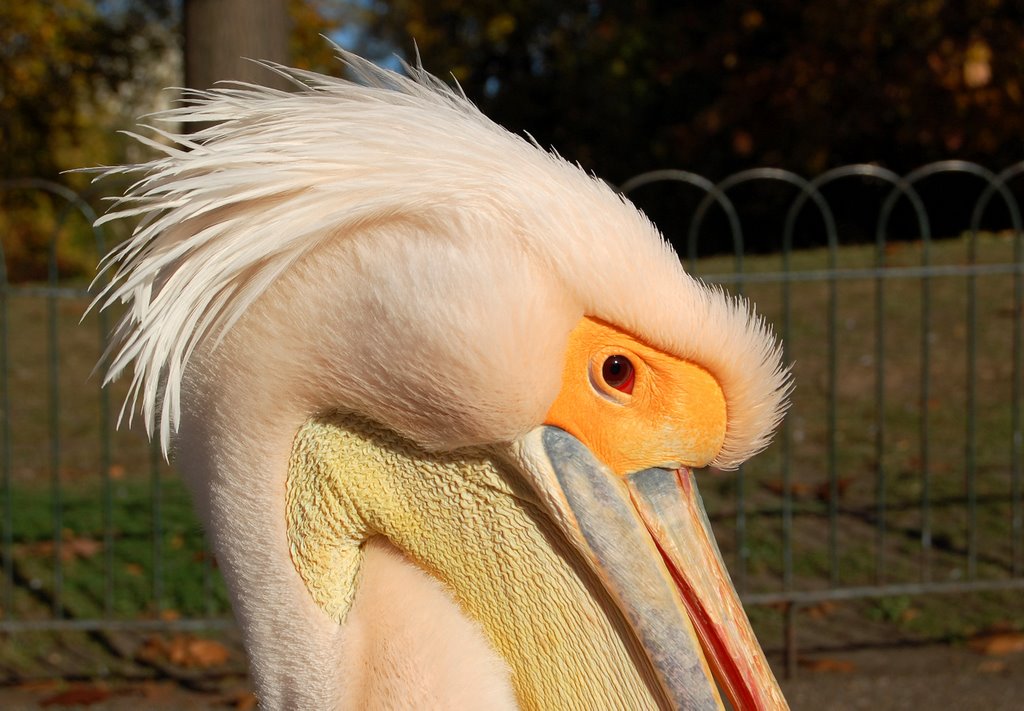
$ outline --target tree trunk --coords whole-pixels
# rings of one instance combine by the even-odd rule
[[[185,58],[185,81],[188,88],[207,89],[222,80],[238,80],[289,89],[291,85],[279,76],[249,60],[269,60],[282,63],[289,63],[289,38],[290,22],[287,9],[287,0],[184,0]]]

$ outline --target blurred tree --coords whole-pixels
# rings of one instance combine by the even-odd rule
[[[257,59],[289,64],[289,41],[290,23],[287,0],[184,0],[185,83],[189,88],[206,89],[223,80],[242,81],[289,89],[292,85],[282,77],[249,60]]]
[[[129,141],[116,131],[132,125],[137,115],[153,107],[158,88],[177,82],[173,0],[143,0],[136,2],[92,0],[52,0],[44,2],[0,2],[0,178],[44,178],[64,182],[80,190],[87,189],[89,177],[81,174],[62,174],[63,170],[133,159]],[[64,204],[43,199],[39,193],[7,190],[0,194],[0,230],[8,278],[14,281],[47,277],[50,240],[60,235],[56,264],[61,275],[91,272],[97,260],[92,235],[82,220],[69,220]]]
[[[182,85],[181,59],[182,29],[178,20],[183,0],[46,0],[42,2],[0,2],[0,179],[29,177],[55,180],[88,192],[88,175],[63,173],[66,169],[143,160],[148,150],[117,132],[133,126],[139,116],[168,106],[176,96],[163,88]],[[251,1],[202,3],[217,6],[205,19],[192,14],[193,21],[209,23],[206,29],[227,30],[234,43],[220,37],[209,40],[236,55],[289,61],[289,49],[306,57],[299,65],[325,67],[334,53],[320,35],[337,30],[343,18],[330,0],[261,0],[263,12]],[[50,239],[60,231],[62,244],[57,265],[62,276],[91,271],[96,261],[90,232],[77,220],[71,230],[61,230],[63,207],[21,190],[0,193],[0,231],[9,279],[18,280],[46,278]],[[203,68],[211,70],[206,78],[191,76],[197,85],[231,77],[269,82],[276,76],[249,62],[238,61],[236,65],[259,74],[240,75],[222,65],[224,52]],[[265,29],[273,39],[258,44]],[[216,11],[227,11],[226,19],[218,20]],[[108,182],[103,191],[113,191]]]
[[[4,177],[21,176],[56,178],[61,170],[110,161],[123,141],[112,130],[126,125],[122,112],[140,83],[141,76],[178,42],[173,32],[172,0],[146,0],[130,3],[87,0],[52,0],[45,2],[0,2],[0,136],[3,146],[0,168]]]
[[[696,2],[660,0],[553,2],[526,0],[189,0],[189,8],[215,5],[228,19],[205,21],[199,31],[227,31],[248,42],[267,29],[276,33],[275,48],[234,48],[234,55],[283,59],[281,36],[290,24],[290,63],[319,71],[343,72],[321,34],[332,36],[371,58],[384,59],[393,51],[414,59],[416,42],[426,68],[442,77],[451,71],[469,95],[488,114],[515,132],[525,131],[613,183],[659,166],[688,168],[716,178],[754,165],[772,165],[810,174],[850,161],[878,161],[900,172],[937,158],[970,158],[997,169],[1024,156],[1024,5],[1006,0],[801,0]],[[172,65],[180,39],[175,17],[184,0],[48,0],[40,2],[0,2],[0,169],[3,175],[56,176],[62,168],[125,160],[129,149],[112,130],[132,124],[135,96],[181,80],[156,82],[154,70]],[[233,75],[213,61],[209,79],[191,78],[196,86]],[[257,9],[273,5],[273,18]],[[745,202],[761,205],[761,195]]]
[[[715,176],[753,165],[774,165],[811,173],[852,160],[880,160],[901,171],[928,160],[954,156],[979,160],[996,167],[1021,157],[1024,146],[1024,44],[1020,40],[1024,11],[1020,4],[1001,0],[789,0],[704,3],[654,0],[551,3],[540,0],[393,0],[368,4],[355,1],[367,13],[368,34],[388,38],[412,57],[414,39],[428,69],[442,74],[450,69],[466,91],[490,115],[514,130],[525,130],[612,181],[655,167],[686,167]]]
[[[342,28],[354,25],[357,13],[346,1],[340,3],[335,0],[289,0],[289,14],[291,21],[290,50],[292,64],[298,68],[336,75],[340,73],[341,69],[333,48],[325,38],[334,35]]]

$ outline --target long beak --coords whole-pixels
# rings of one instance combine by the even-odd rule
[[[720,556],[690,470],[647,469],[620,479],[598,461],[581,442],[561,429],[543,425],[521,440],[519,453],[535,484],[566,536],[573,541],[616,602],[643,647],[669,706],[676,709],[722,709],[719,685],[736,711],[784,709],[788,707],[752,630]]]

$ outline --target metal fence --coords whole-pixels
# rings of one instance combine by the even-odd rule
[[[795,664],[800,610],[827,601],[952,594],[961,600],[973,593],[1024,589],[1024,502],[1022,498],[1022,329],[1024,325],[1024,238],[1019,198],[1024,161],[997,173],[975,163],[948,161],[926,165],[903,176],[870,164],[843,166],[811,179],[768,167],[736,173],[716,183],[691,172],[671,170],[639,174],[620,189],[667,226],[690,272],[749,296],[781,334],[798,383],[792,408],[774,446],[734,475],[707,474],[702,490],[726,559],[747,606],[782,610],[777,631],[791,673]],[[191,629],[230,625],[223,591],[176,479],[138,433],[121,435],[112,428],[118,392],[102,392],[87,372],[104,347],[109,326],[105,314],[88,316],[95,324],[73,325],[88,301],[85,284],[59,279],[61,234],[87,231],[101,255],[107,241],[87,203],[61,186],[35,180],[0,184],[6,193],[42,191],[57,198],[46,284],[11,284],[0,259],[0,397],[2,464],[3,581],[0,585],[0,633],[36,630]],[[756,231],[762,255],[744,248]],[[938,192],[928,187],[954,179]]]
[[[95,264],[111,243],[105,230],[93,226],[97,213],[83,197],[54,182],[29,179],[0,182],[0,198],[26,198],[0,203],[5,230],[18,230],[20,219],[38,220],[49,233],[45,281],[9,282],[7,259],[0,244],[0,442],[3,581],[0,585],[0,632],[190,630],[223,628],[232,625],[224,595],[181,486],[155,446],[140,432],[119,432],[115,426],[124,388],[102,388],[93,367],[106,347],[114,318],[107,312],[86,312],[90,299],[88,279],[62,279],[62,252],[68,248],[69,235],[90,244],[85,259]]]

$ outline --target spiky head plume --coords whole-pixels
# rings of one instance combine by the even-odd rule
[[[151,128],[162,141],[132,134],[161,154],[151,162],[107,169],[104,173],[140,176],[102,221],[141,217],[132,237],[109,254],[102,266],[114,274],[95,300],[102,308],[120,300],[129,306],[109,356],[108,381],[135,365],[126,409],[141,410],[150,433],[158,426],[165,451],[181,414],[181,381],[196,350],[221,338],[283,276],[318,250],[390,223],[411,225],[445,244],[447,263],[434,262],[449,283],[465,276],[470,289],[484,289],[479,264],[458,254],[487,252],[497,264],[506,256],[509,280],[515,276],[574,319],[585,313],[618,325],[654,346],[703,364],[720,380],[728,401],[728,433],[716,465],[730,468],[764,447],[781,416],[789,386],[778,343],[746,303],[686,275],[671,249],[643,215],[600,180],[489,121],[466,97],[415,66],[404,77],[338,50],[357,82],[267,64],[297,84],[295,93],[238,83],[188,95],[188,105],[155,115],[155,122],[204,123],[196,133],[182,134]],[[462,354],[469,353],[464,393],[448,393],[452,408],[480,412],[471,402],[493,375],[494,359],[479,354],[503,348],[513,362],[518,348],[492,313],[480,313],[482,299],[456,294],[458,284],[449,284],[457,319],[445,319]],[[453,435],[458,444],[519,432],[553,397],[551,375],[514,425]],[[381,299],[411,304],[402,319],[415,339],[416,301],[407,294],[410,279],[383,281]],[[402,409],[386,400],[354,395],[352,404],[382,418]],[[408,405],[410,414],[396,429],[418,440],[431,439]],[[398,387],[414,401],[429,384],[420,379]],[[405,371],[401,353],[392,353],[395,373]],[[503,275],[487,274],[492,286]],[[551,332],[566,331],[561,321]]]

